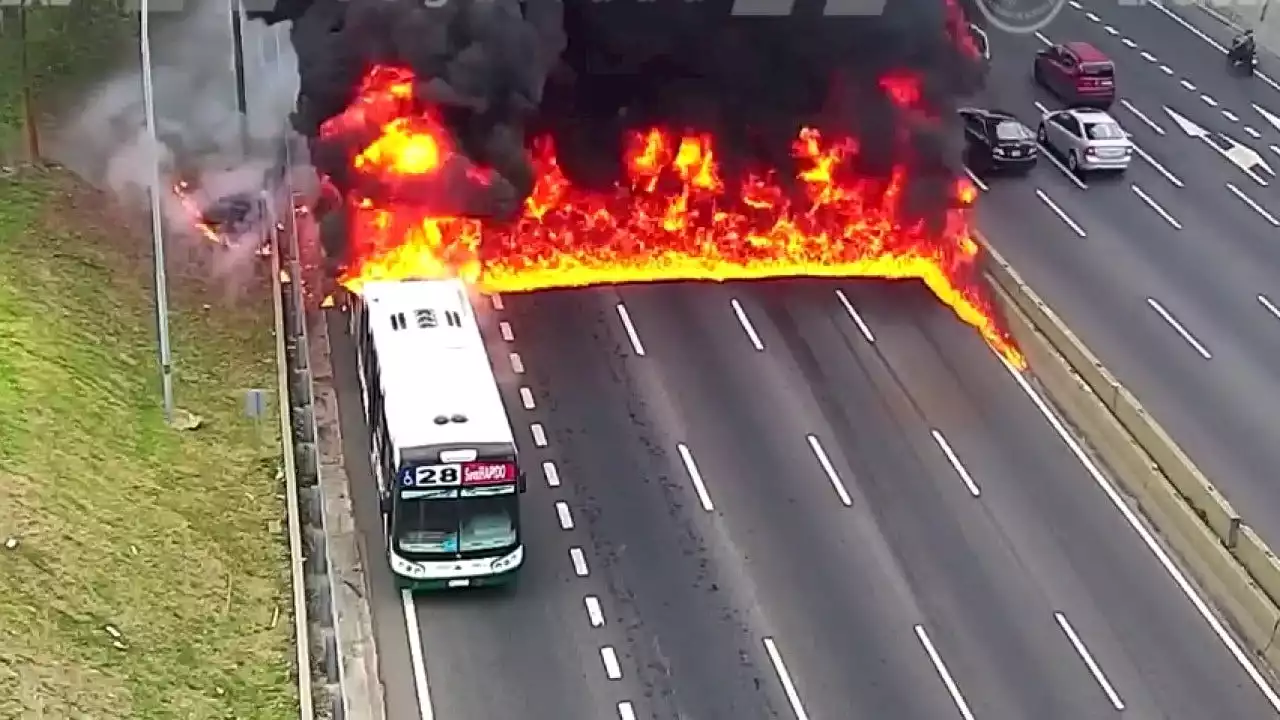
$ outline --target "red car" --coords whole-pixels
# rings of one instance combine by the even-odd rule
[[[1034,75],[1036,82],[1052,92],[1069,105],[1080,105],[1108,109],[1115,99],[1115,66],[1109,58],[1089,43],[1081,42],[1068,42],[1039,51],[1034,61]]]

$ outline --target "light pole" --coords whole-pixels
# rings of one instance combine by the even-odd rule
[[[164,240],[164,222],[161,203],[161,193],[168,191],[161,185],[160,160],[160,146],[156,126],[149,27],[149,17],[150,9],[148,0],[141,0],[140,19],[140,43],[144,108],[151,152],[151,188],[150,197],[154,252],[155,278],[155,298],[164,413],[166,423],[172,423],[174,408],[172,377],[172,362],[169,331],[169,315]]]
[[[244,157],[249,156],[249,130],[243,42],[243,7],[240,0],[228,0],[229,14],[232,44],[232,67],[235,85],[236,105],[238,115],[241,150]]]

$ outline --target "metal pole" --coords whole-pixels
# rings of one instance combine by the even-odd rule
[[[152,155],[152,183],[150,195],[154,250],[156,314],[162,385],[164,417],[167,423],[173,420],[174,403],[172,379],[172,362],[169,331],[169,315],[164,240],[164,223],[161,202],[161,193],[167,191],[161,184],[160,161],[160,146],[156,126],[149,27],[149,0],[141,0],[140,39],[144,108]]]
[[[239,117],[239,125],[241,148],[242,154],[247,157],[249,153],[249,132],[247,98],[244,57],[242,15],[243,7],[240,0],[228,0],[231,26],[234,78],[237,110]]]

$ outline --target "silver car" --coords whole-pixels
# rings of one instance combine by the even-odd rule
[[[1131,163],[1133,145],[1128,135],[1111,115],[1100,109],[1072,108],[1048,113],[1040,121],[1037,136],[1038,142],[1065,160],[1069,169],[1074,172],[1101,170],[1125,171]]]

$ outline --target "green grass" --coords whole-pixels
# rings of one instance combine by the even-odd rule
[[[277,476],[279,446],[276,420],[266,418],[260,430],[242,416],[244,388],[276,386],[270,298],[264,282],[231,299],[222,288],[176,271],[171,277],[177,404],[204,420],[197,430],[170,429],[161,415],[147,234],[132,230],[103,197],[60,172],[25,169],[0,177],[0,720],[282,719],[297,715],[286,550],[282,529],[283,487]],[[64,28],[40,41],[41,92],[47,96],[84,83],[84,69],[106,56],[95,40],[78,46],[70,29],[85,23],[62,18],[45,26]],[[20,136],[11,113],[17,96],[8,34],[0,43],[0,142]]]

